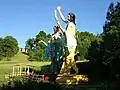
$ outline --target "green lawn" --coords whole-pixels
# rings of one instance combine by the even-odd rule
[[[16,64],[27,64],[32,65],[38,67],[39,67],[50,64],[50,62],[31,62],[27,60],[28,56],[23,54],[22,54],[20,51],[17,55],[12,58],[11,57],[11,61],[6,61],[5,57],[1,62],[0,60],[0,83],[2,83],[6,81],[5,76],[6,75],[12,72],[12,66],[14,66]]]

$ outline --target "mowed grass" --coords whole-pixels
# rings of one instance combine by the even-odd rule
[[[5,76],[5,75],[9,75],[8,74],[12,73],[12,67],[17,64],[24,64],[36,66],[36,67],[40,68],[41,66],[48,65],[51,63],[49,62],[37,62],[33,61],[35,62],[31,62],[27,60],[28,56],[21,53],[21,52],[17,52],[19,53],[13,57],[12,57],[10,61],[6,61],[5,57],[1,62],[0,60],[0,83],[4,83],[6,81]]]

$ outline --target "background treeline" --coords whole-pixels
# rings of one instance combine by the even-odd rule
[[[31,38],[26,41],[26,47],[28,50],[29,60],[34,61],[34,60],[37,61],[44,61],[45,59],[45,47],[46,47],[43,43],[39,43],[40,40],[42,40],[46,42],[48,42],[48,40],[49,40],[51,36],[50,34],[46,34],[44,31],[40,31],[38,35],[35,36],[35,38]],[[91,45],[91,42],[96,40],[99,41],[100,39],[99,37],[92,34],[93,33],[85,32],[80,32],[78,31],[76,35],[77,37],[78,44],[77,51],[81,52],[80,53],[80,58],[81,60],[85,59],[86,54],[87,56],[88,49]]]

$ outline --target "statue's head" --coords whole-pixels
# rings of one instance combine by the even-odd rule
[[[57,32],[57,26],[54,26],[53,28],[54,32]]]
[[[75,14],[73,13],[68,13],[68,21],[73,22],[75,25]]]
[[[59,26],[57,25],[53,27],[54,33],[55,33],[59,30]]]

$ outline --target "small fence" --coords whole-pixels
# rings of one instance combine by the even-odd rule
[[[12,69],[12,73],[11,73],[7,75],[5,75],[5,78],[9,78],[17,76],[23,76],[31,74],[30,73],[30,67],[36,67],[32,65],[21,64],[17,64],[13,66]]]

